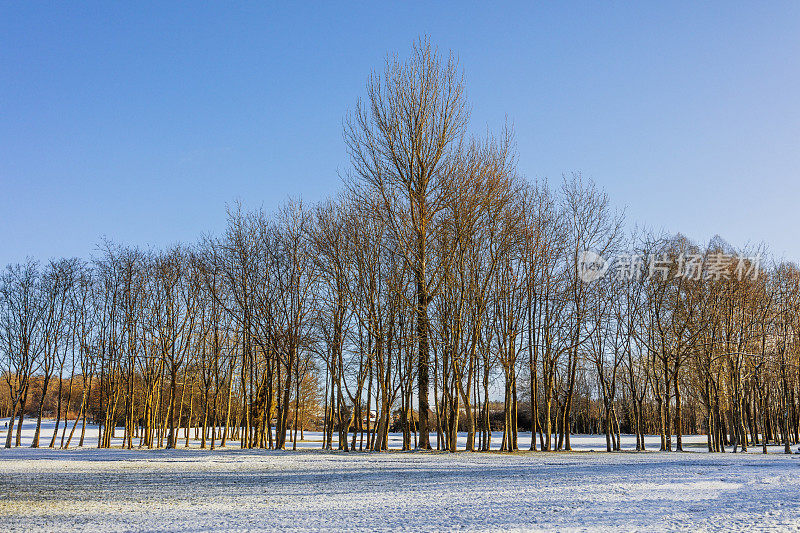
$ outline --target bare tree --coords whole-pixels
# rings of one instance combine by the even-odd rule
[[[444,64],[438,52],[426,39],[415,43],[410,60],[403,62],[395,58],[388,58],[383,75],[373,74],[367,83],[367,103],[359,102],[353,115],[345,123],[345,137],[357,182],[351,186],[356,191],[363,188],[380,197],[379,209],[373,214],[383,219],[393,237],[393,242],[413,272],[415,287],[416,339],[418,347],[419,447],[429,448],[429,325],[428,307],[439,286],[442,268],[447,260],[434,261],[430,248],[441,227],[440,216],[452,194],[455,177],[453,156],[468,121],[463,79],[452,53]]]

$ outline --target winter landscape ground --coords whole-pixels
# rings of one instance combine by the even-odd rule
[[[455,529],[668,530],[800,530],[800,455],[783,455],[778,448],[767,453],[703,454],[702,438],[688,437],[694,451],[681,453],[594,452],[604,448],[604,440],[595,436],[576,436],[576,453],[448,453],[432,452],[344,453],[317,451],[319,434],[309,433],[298,451],[241,450],[234,447],[212,451],[198,449],[152,450],[95,449],[96,429],[92,427],[84,448],[67,450],[31,449],[27,446],[0,450],[0,512],[9,531],[238,530],[280,529],[305,530]],[[33,426],[26,423],[23,444],[30,441]],[[52,423],[47,423],[44,434],[52,430]]]

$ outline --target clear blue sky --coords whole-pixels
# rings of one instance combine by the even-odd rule
[[[796,236],[800,187],[800,3],[593,2],[531,8],[527,3],[500,8],[396,3],[376,8],[370,3],[287,8],[283,5],[80,3],[1,3],[0,8],[0,265],[31,257],[89,256],[102,235],[124,243],[145,246],[194,241],[202,232],[220,232],[225,222],[225,204],[239,198],[247,205],[271,209],[291,195],[313,202],[335,191],[348,162],[341,134],[341,119],[362,93],[367,76],[391,51],[406,55],[417,36],[427,33],[440,48],[455,50],[465,71],[476,133],[501,126],[506,115],[516,128],[520,169],[526,176],[558,180],[564,172],[580,171],[604,187],[618,206],[627,206],[628,218],[703,241],[718,232],[735,245],[764,240],[776,255],[800,261],[800,243]]]

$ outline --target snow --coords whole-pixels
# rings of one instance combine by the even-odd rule
[[[350,453],[319,451],[319,434],[308,434],[298,451],[241,450],[234,446],[212,451],[192,447],[173,450],[99,450],[88,445],[96,442],[97,429],[87,427],[87,448],[64,450],[17,448],[0,450],[0,510],[5,528],[10,531],[51,530],[168,530],[172,531],[280,529],[307,530],[387,530],[497,529],[620,530],[743,530],[758,529],[800,530],[800,455],[785,456],[776,447],[768,453],[733,454],[634,452],[513,453],[424,452]],[[577,450],[605,449],[604,436],[575,436],[572,444]],[[703,451],[704,437],[686,437],[696,450]],[[48,444],[53,422],[44,423],[42,443]],[[34,424],[26,422],[23,433],[29,444]],[[634,440],[622,438],[626,447]]]

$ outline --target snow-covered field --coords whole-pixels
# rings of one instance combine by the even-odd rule
[[[664,529],[737,530],[767,529],[800,531],[800,455],[785,456],[775,447],[770,454],[646,453],[586,453],[592,449],[605,449],[602,436],[574,436],[572,445],[582,453],[450,453],[434,452],[347,453],[318,451],[318,434],[307,434],[298,451],[241,450],[233,447],[211,451],[195,448],[172,450],[99,450],[89,446],[96,442],[96,429],[92,428],[83,449],[61,450],[18,448],[0,450],[0,513],[5,531],[47,530],[168,530],[335,529],[390,529],[427,530],[457,529],[660,530]],[[30,442],[33,424],[25,424],[23,445]],[[42,440],[47,446],[53,425],[46,423]],[[690,437],[694,449],[702,451],[703,438]],[[622,439],[625,447],[634,441]]]

